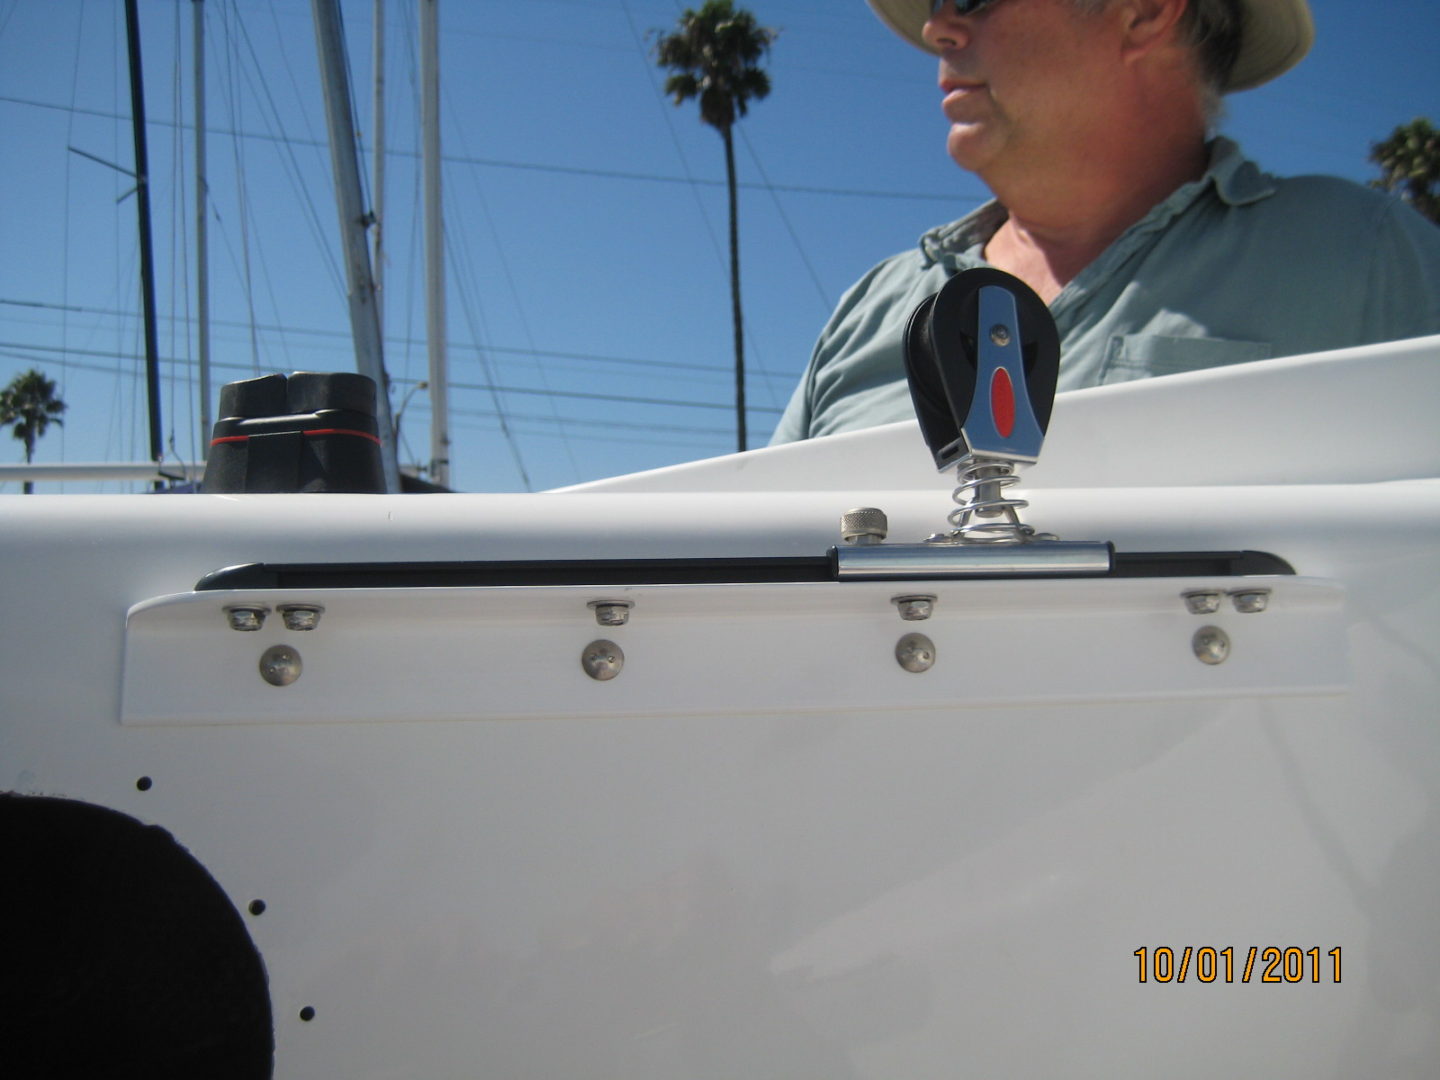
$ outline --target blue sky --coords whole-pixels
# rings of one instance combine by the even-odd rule
[[[655,0],[440,0],[454,486],[467,491],[535,490],[727,452],[735,443],[721,140],[699,122],[694,105],[671,106],[648,54],[647,31],[671,26],[684,4]],[[985,189],[946,158],[934,60],[894,38],[859,0],[754,0],[758,20],[781,31],[768,64],[775,90],[742,121],[738,143],[751,445],[763,445],[806,361],[816,333],[843,290],[875,262],[979,204]],[[133,159],[121,0],[0,0],[0,383],[33,366],[59,381],[70,411],[40,444],[37,461],[143,460],[147,455],[135,209],[131,179],[68,148],[129,168]],[[300,0],[205,0],[214,384],[272,371],[353,369],[310,4]],[[1370,179],[1369,144],[1417,115],[1440,119],[1440,9],[1425,0],[1313,1],[1317,47],[1296,70],[1269,86],[1230,97],[1223,128],[1268,170]],[[174,458],[199,455],[194,298],[191,47],[194,0],[140,0],[157,264],[164,429]],[[427,372],[420,253],[415,0],[387,0],[386,350],[397,404]],[[343,3],[368,189],[372,116],[372,0]],[[402,462],[428,456],[429,402],[422,390],[404,408]],[[125,485],[40,485],[39,491],[127,490]],[[22,444],[5,439],[0,460],[22,460]]]

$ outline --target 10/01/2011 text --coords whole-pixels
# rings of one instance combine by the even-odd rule
[[[1241,956],[1240,983],[1255,981],[1263,984],[1341,982],[1341,947],[1337,946],[1324,953],[1317,946],[1307,950],[1299,947],[1251,946]],[[1139,963],[1138,979],[1140,983],[1183,983],[1192,976],[1201,983],[1237,982],[1236,951],[1233,946],[1218,949],[1212,946],[1173,948],[1165,945],[1152,948],[1142,946],[1134,951]]]

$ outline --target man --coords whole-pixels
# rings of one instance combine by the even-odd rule
[[[1335,178],[1278,179],[1261,172],[1228,139],[1206,139],[1222,93],[1256,86],[1287,71],[1308,52],[1314,32],[1306,0],[868,0],[881,19],[901,36],[938,56],[949,155],[984,181],[997,198],[965,218],[925,234],[917,248],[883,261],[846,294],[818,340],[811,362],[771,441],[780,443],[910,418],[913,414],[903,370],[902,333],[912,310],[959,270],[989,264],[1022,278],[1047,302],[1061,335],[1061,390],[1258,359],[1440,333],[1440,231],[1398,200]]]

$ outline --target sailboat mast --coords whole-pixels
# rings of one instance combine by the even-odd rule
[[[374,283],[371,272],[366,230],[371,216],[363,208],[348,72],[338,0],[311,0],[322,81],[342,243],[345,259],[350,316],[358,370],[374,380],[377,388],[376,417],[379,430],[382,466],[388,492],[401,491],[389,397],[389,381],[385,371]]]
[[[158,463],[163,457],[155,302],[153,250],[148,178],[148,156],[137,4],[136,0],[125,1],[135,163],[136,193],[138,201],[141,281],[151,460]]]
[[[202,458],[207,456],[212,430],[210,371],[210,356],[207,210],[208,190],[206,135],[204,45],[204,0],[194,0],[192,8],[193,20],[193,72],[195,123],[196,219],[197,337],[199,369],[199,404],[200,450]]]
[[[444,266],[444,231],[441,198],[438,31],[438,0],[420,0],[422,108],[422,146],[429,371],[429,393],[431,401],[431,456],[429,472],[432,482],[448,488],[450,480],[450,440],[448,430],[448,362],[446,344],[446,304]]]
[[[385,171],[386,139],[385,108],[385,51],[384,0],[374,0],[372,36],[373,44],[373,103],[372,107],[373,145],[373,181],[372,185],[373,215],[373,263],[372,268],[377,298],[377,318],[383,339],[384,313],[384,262],[383,239],[385,224]]]

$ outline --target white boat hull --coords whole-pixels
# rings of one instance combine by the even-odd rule
[[[1440,651],[1440,486],[1429,428],[1370,465],[1352,438],[1352,475],[1317,483],[1314,453],[1297,455],[1290,484],[1267,458],[1258,483],[1236,478],[1254,449],[1232,431],[1211,485],[1129,483],[1123,466],[1046,486],[1038,465],[1027,520],[1066,538],[1109,540],[1121,551],[1262,550],[1290,562],[1295,575],[1121,579],[665,584],[195,590],[204,574],[234,564],[788,557],[823,554],[850,505],[883,506],[894,538],[919,538],[943,522],[947,486],[924,478],[924,449],[906,425],[618,484],[543,496],[15,497],[0,519],[0,599],[8,616],[0,684],[0,788],[98,803],[167,829],[210,871],[242,916],[268,971],[279,1077],[1287,1077],[1428,1076],[1440,1071]],[[1234,371],[1061,398],[1051,432],[1085,449],[1074,419],[1130,404],[1154,413],[1245,384]],[[1294,409],[1366,411],[1345,389],[1373,355],[1317,362]],[[268,607],[300,600],[326,609],[316,630],[231,631],[223,609],[242,601]],[[1191,615],[1181,591],[1239,586],[1271,589],[1265,612]],[[920,481],[843,487],[845,463],[909,453]],[[256,662],[273,645],[291,645],[304,660],[293,685],[268,685]],[[586,677],[580,655],[602,637],[621,647],[625,667],[609,682]],[[896,639],[918,629],[934,642],[935,666],[914,674],[895,663]],[[1190,460],[1182,434],[1173,445],[1134,449],[1137,471]],[[890,598],[917,590],[937,597],[932,618],[902,623]],[[1192,640],[1207,625],[1230,638],[1224,663],[1200,663]],[[629,600],[629,623],[597,627],[592,600]],[[1398,410],[1434,389],[1434,377],[1399,394]]]

